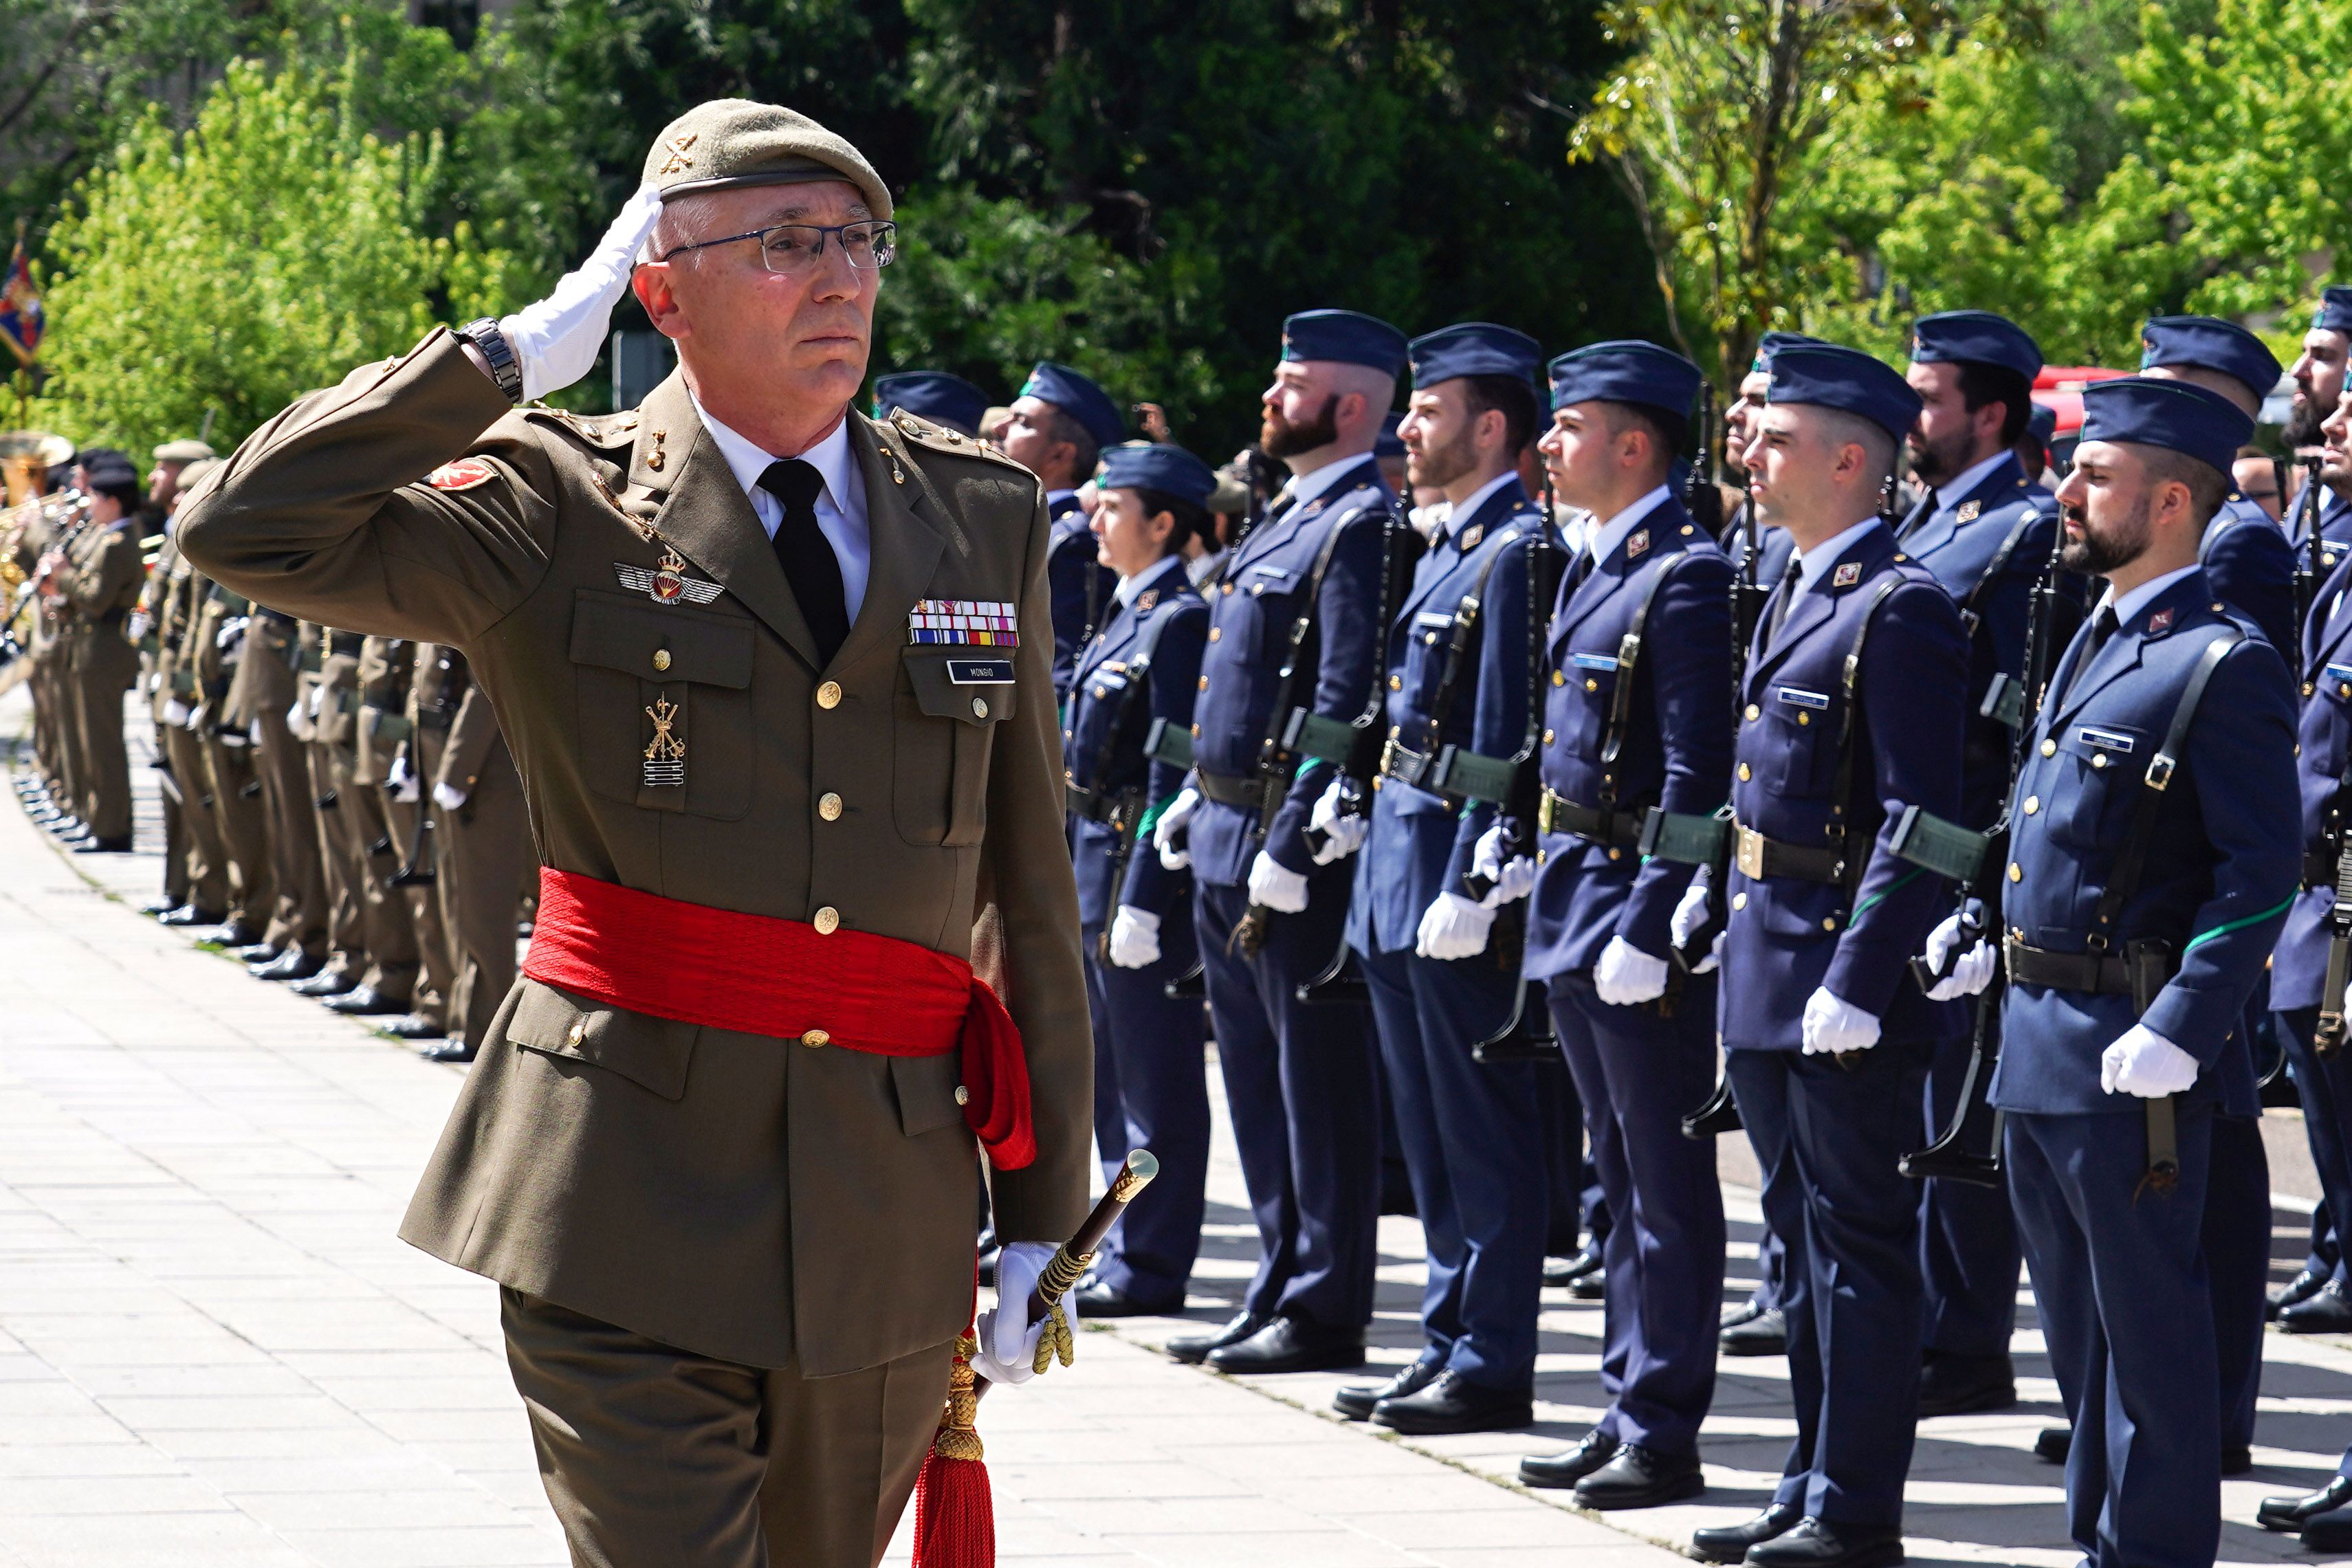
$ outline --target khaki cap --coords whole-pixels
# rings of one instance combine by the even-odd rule
[[[153,449],[153,460],[159,463],[176,463],[186,464],[215,457],[216,454],[207,443],[194,439],[183,439],[162,444]]]
[[[841,180],[857,186],[875,219],[889,219],[893,209],[888,191],[868,162],[847,141],[793,110],[740,99],[706,100],[674,120],[660,132],[646,159],[642,181],[667,200],[695,193],[759,185]]]

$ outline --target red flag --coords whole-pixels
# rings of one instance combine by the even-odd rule
[[[31,275],[21,238],[15,248],[5,279],[0,279],[0,338],[24,367],[34,365],[44,330],[44,314],[41,300]]]

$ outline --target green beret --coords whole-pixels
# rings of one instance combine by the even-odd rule
[[[173,463],[186,464],[215,457],[216,454],[205,442],[194,439],[182,439],[160,444],[153,451],[153,460],[159,463]]]
[[[869,163],[847,141],[793,110],[740,99],[706,100],[674,120],[659,133],[644,163],[643,183],[655,188],[665,202],[686,194],[749,186],[838,180],[856,185],[875,219],[890,219],[893,208],[888,192]]]

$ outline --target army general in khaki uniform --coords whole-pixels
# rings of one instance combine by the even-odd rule
[[[456,644],[492,702],[524,783],[543,882],[534,944],[415,1195],[402,1234],[439,1256],[500,1281],[511,1365],[530,1411],[547,1487],[580,1564],[870,1564],[887,1546],[942,1408],[953,1342],[972,1310],[975,1138],[992,1154],[999,1232],[1040,1244],[1066,1238],[1087,1209],[1091,1052],[1062,802],[1044,571],[1048,526],[1034,477],[961,435],[857,414],[891,199],[854,147],[791,110],[721,99],[674,121],[649,154],[644,188],[588,264],[520,316],[445,332],[300,402],[257,431],[192,500],[181,528],[191,561],[259,602],[362,632]],[[634,413],[586,419],[515,403],[585,374],[639,246],[633,287],[682,364]]]

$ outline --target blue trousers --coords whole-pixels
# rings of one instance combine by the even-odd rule
[[[2015,1323],[2021,1254],[2012,1207],[2005,1189],[1931,1178],[1920,1184],[1922,1269],[1925,1295],[1924,1346],[1928,1350],[1974,1356],[2006,1355]],[[1939,1043],[1929,1069],[1924,1101],[1925,1135],[1930,1142],[1941,1134],[1956,1109],[1974,1049],[1971,1038],[1963,1036]],[[1990,1112],[1981,1112],[1968,1131],[1968,1147],[1982,1150],[1990,1134]]]
[[[2178,1117],[2179,1182],[2168,1196],[2142,1190],[2147,1151],[2143,1113],[2127,1106],[2116,1113],[2076,1115],[2010,1114],[2005,1162],[2049,1356],[2074,1432],[2066,1468],[2068,1532],[2091,1568],[2211,1568],[2221,1532],[2216,1354],[2201,1235],[2215,1119],[2209,1107],[2183,1108]]]
[[[1798,1432],[1774,1499],[1833,1525],[1869,1529],[1900,1527],[1904,1485],[1915,1440],[1919,1382],[1921,1302],[1917,1193],[1895,1165],[1916,1140],[1919,1098],[1929,1053],[1927,1044],[1883,1040],[1847,1064],[1790,1051],[1732,1050],[1726,1060],[1738,1104],[1763,1175],[1765,1216],[1786,1249],[1780,1303],[1788,1322],[1788,1361]]]
[[[2316,1009],[2295,1009],[2273,1014],[2304,1110],[2305,1130],[2323,1197],[2322,1207],[2315,1216],[2311,1255],[2305,1266],[2352,1285],[2352,1271],[2347,1271],[2340,1249],[2334,1243],[2328,1216],[2352,1213],[2352,1054],[2339,1052],[2333,1060],[2320,1060],[2313,1047]]]
[[[1422,1322],[1429,1354],[1471,1384],[1518,1392],[1532,1387],[1547,1218],[1542,1129],[1530,1063],[1483,1065],[1471,1059],[1472,1044],[1503,1028],[1520,986],[1515,970],[1501,967],[1491,952],[1457,961],[1431,960],[1402,951],[1359,955],[1370,991],[1389,1088],[1428,1250]]]
[[[1116,1098],[1103,1110],[1098,1072],[1097,1141],[1108,1168],[1116,1170],[1131,1149],[1149,1146],[1161,1164],[1149,1197],[1124,1215],[1097,1256],[1092,1270],[1100,1281],[1127,1296],[1170,1312],[1181,1310],[1199,1246],[1210,1135],[1204,1057],[1204,1016],[1199,1001],[1170,999],[1164,986],[1192,967],[1193,938],[1190,912],[1179,905],[1162,920],[1162,957],[1146,967],[1129,970],[1104,963],[1098,956],[1098,927],[1084,929],[1087,992],[1098,1063],[1108,1059]]]
[[[1232,1123],[1259,1237],[1260,1259],[1243,1306],[1260,1316],[1288,1315],[1337,1330],[1367,1325],[1370,1320],[1377,1252],[1381,1145],[1371,1017],[1361,1003],[1300,1003],[1294,988],[1318,975],[1339,950],[1353,871],[1345,862],[1310,873],[1308,907],[1297,915],[1276,915],[1255,959],[1232,950],[1231,936],[1249,904],[1244,886],[1195,885],[1198,937]]]
[[[1654,1002],[1627,1007],[1601,1002],[1587,974],[1554,976],[1548,984],[1551,1015],[1580,1096],[1592,1157],[1613,1221],[1603,1242],[1606,1320],[1601,1380],[1612,1403],[1598,1429],[1662,1454],[1693,1456],[1714,1389],[1726,1229],[1713,1141],[1683,1138],[1678,1120],[1708,1095],[1715,1071],[1715,978],[1710,975],[1688,983],[1669,1014]]]
[[[2217,1357],[2221,1444],[2225,1448],[2247,1447],[2252,1439],[2261,1380],[2271,1233],[2271,1209],[2266,1154],[2257,1119],[2215,1115],[2212,1120],[2211,1157],[2201,1231],[2211,1302]]]

